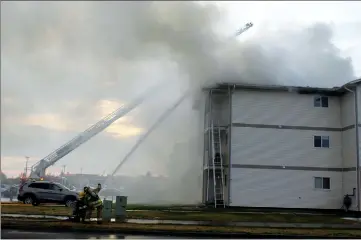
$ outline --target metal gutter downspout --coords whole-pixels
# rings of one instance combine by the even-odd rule
[[[229,100],[229,123],[228,142],[229,159],[228,164],[228,206],[230,206],[232,202],[231,186],[232,182],[231,183],[232,178],[231,174],[232,170],[232,162],[231,158],[232,146],[231,141],[232,143],[232,127],[233,119],[232,121],[233,114],[232,110],[233,100],[233,94],[235,89],[235,85],[233,85],[233,89],[232,90],[230,85],[228,88]]]
[[[359,130],[358,123],[359,125],[358,106],[358,97],[357,90],[353,91],[348,88],[345,86],[344,88],[348,91],[352,93],[354,96],[354,103],[355,101],[354,108],[355,116],[356,140],[356,151],[357,155],[356,168],[356,176],[357,180],[356,187],[356,196],[357,206],[357,210],[360,214],[361,210],[360,201],[360,160],[359,141]]]
[[[207,124],[207,116],[208,98],[207,100],[208,95],[207,95],[204,90],[205,99],[204,104],[204,108],[203,134],[203,159],[202,178],[202,187],[203,185],[202,192],[202,200],[203,204],[206,204],[207,199],[207,189],[206,191],[207,185],[207,181],[209,180],[204,181],[205,177],[205,169],[207,161],[206,154],[206,144],[208,143],[206,140],[206,136],[208,126],[206,126]],[[207,92],[208,94],[208,91]]]

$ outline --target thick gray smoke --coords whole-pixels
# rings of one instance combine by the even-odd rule
[[[147,141],[119,173],[136,174],[149,170],[169,176],[170,180],[159,183],[165,193],[158,195],[159,199],[174,202],[196,202],[200,200],[200,182],[202,158],[202,111],[191,108],[202,86],[220,81],[274,84],[328,86],[339,85],[354,78],[351,60],[340,57],[339,50],[332,44],[332,30],[326,24],[317,24],[305,29],[271,32],[256,25],[254,37],[241,42],[228,38],[232,33],[219,32],[225,15],[213,5],[201,5],[191,2],[1,2],[1,23],[2,133],[2,156],[30,154],[39,157],[44,156],[90,124],[96,122],[100,116],[95,107],[100,100],[129,101],[149,86],[162,82],[169,83],[164,90],[128,116],[127,121],[146,130],[187,88],[194,88],[193,98],[187,100]],[[111,172],[136,140],[136,136],[120,140],[103,133],[60,161],[69,166],[71,172],[82,170],[96,173]],[[46,121],[62,127],[67,131],[49,130],[42,124],[27,126],[26,117],[33,114],[61,116],[61,121],[49,116]],[[138,197],[146,201],[148,192]]]

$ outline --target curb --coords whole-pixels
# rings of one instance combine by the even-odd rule
[[[81,233],[86,233],[95,235],[104,233],[109,234],[121,234],[136,235],[157,236],[180,237],[192,237],[225,238],[231,238],[266,239],[303,239],[307,238],[316,239],[355,239],[355,237],[333,236],[324,236],[302,235],[289,235],[267,234],[236,233],[216,232],[202,232],[180,231],[158,230],[145,230],[126,228],[128,229],[99,229],[95,230],[94,228],[79,228],[68,226],[64,226],[60,229],[59,227],[53,226],[41,226],[34,224],[29,225],[31,226],[19,225],[15,224],[13,223],[2,223],[1,226],[2,229],[20,230],[24,230],[29,231],[29,227],[33,231],[40,231],[64,233],[74,233],[74,231]]]

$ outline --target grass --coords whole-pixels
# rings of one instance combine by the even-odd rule
[[[96,232],[105,231],[108,233],[122,232],[123,233],[133,231],[133,232],[140,231],[150,233],[153,231],[166,231],[171,232],[176,235],[177,233],[192,232],[222,233],[233,234],[237,233],[241,234],[260,235],[273,235],[277,236],[282,235],[312,236],[325,237],[342,237],[361,238],[361,230],[324,229],[291,229],[269,228],[256,228],[234,227],[202,226],[167,225],[134,224],[126,223],[103,223],[102,225],[92,224],[86,225],[78,223],[43,220],[17,219],[3,217],[1,218],[2,224],[2,228],[11,227],[18,227],[24,229],[35,229],[65,231],[89,231]]]
[[[134,219],[147,219],[170,220],[206,221],[223,222],[235,221],[244,222],[270,222],[303,223],[328,223],[330,224],[354,223],[347,220],[344,220],[339,217],[332,215],[303,215],[279,213],[259,213],[231,212],[197,211],[189,212],[173,211],[169,210],[165,211],[157,210],[142,210],[138,211],[127,211],[127,218]],[[42,205],[34,207],[35,206],[20,204],[1,204],[1,213],[12,214],[23,214],[44,215],[67,216],[71,215],[72,211],[70,208],[59,206],[50,206]]]
[[[209,211],[209,209],[205,208],[201,208],[196,205],[154,205],[136,204],[128,204],[127,207],[128,210],[157,210],[161,211],[174,210],[180,210],[199,211]],[[2,202],[1,205],[15,205],[22,204],[21,202],[17,202],[13,201],[15,202]],[[113,205],[113,208],[115,208],[115,202]]]

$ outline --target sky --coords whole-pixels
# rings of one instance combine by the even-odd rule
[[[298,29],[319,22],[329,24],[333,32],[333,37],[332,41],[341,51],[342,56],[352,58],[354,68],[356,76],[361,77],[361,16],[357,13],[361,6],[361,2],[357,1],[266,1],[261,1],[257,2],[247,1],[242,2],[230,1],[216,3],[227,10],[229,21],[229,26],[233,28],[246,21],[253,21],[258,25],[272,29],[277,29],[285,26],[291,29]],[[243,39],[250,38],[256,29],[251,29]]]
[[[119,171],[119,174],[140,175],[149,171],[155,174],[171,176],[178,171],[177,176],[184,177],[194,163],[198,163],[195,171],[199,171],[202,163],[200,137],[201,128],[200,117],[201,111],[194,110],[193,105],[201,86],[218,80],[295,85],[324,86],[332,87],[361,77],[361,16],[358,11],[361,7],[361,2],[300,2],[212,2],[208,3],[174,2],[165,3],[137,2],[50,2],[1,2],[1,170],[9,176],[19,175],[24,169],[26,156],[30,156],[30,166],[120,106],[130,102],[148,87],[163,82],[169,82],[160,93],[155,94],[145,103],[61,160],[48,170],[53,173],[60,173],[63,164],[68,172],[109,174],[127,153],[137,140],[184,91],[190,87],[195,89],[191,98],[185,101],[149,138]],[[255,26],[236,39],[229,39],[233,33],[247,22],[253,22]]]

